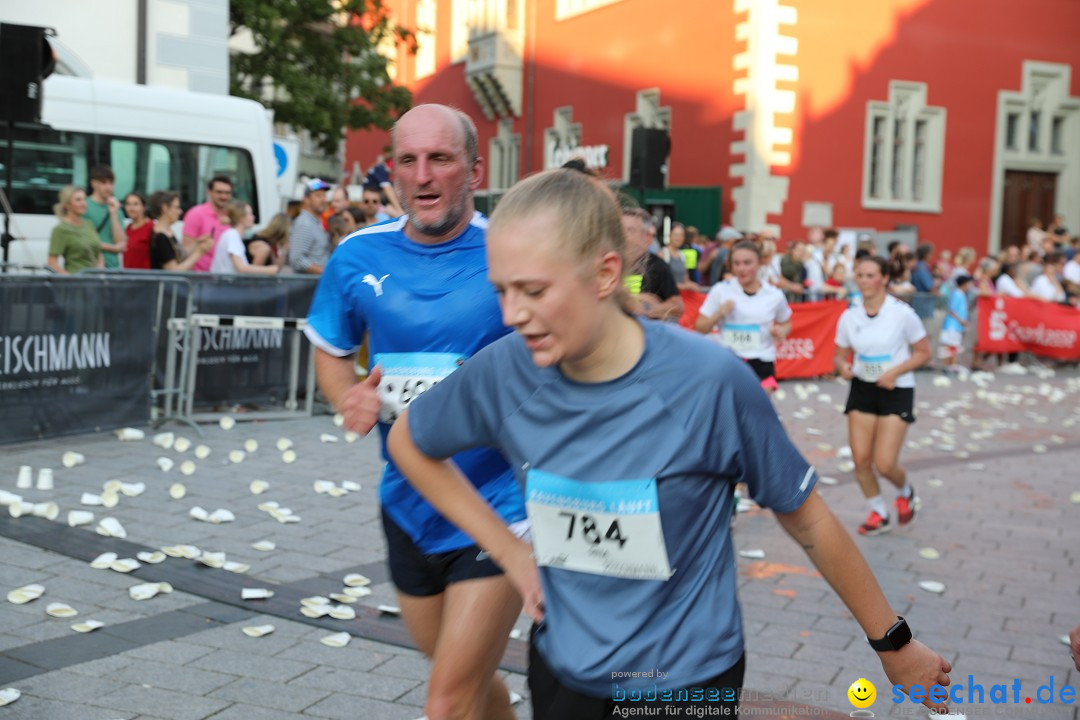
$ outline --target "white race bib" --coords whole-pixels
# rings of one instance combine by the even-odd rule
[[[762,326],[757,324],[735,324],[725,323],[722,330],[723,344],[737,354],[756,351],[762,348]]]
[[[526,506],[532,528],[534,554],[538,565],[614,577],[642,580],[668,580],[671,574],[660,518],[656,479],[597,482],[579,482],[541,471],[529,470],[526,479]]]
[[[453,372],[464,362],[465,356],[453,353],[381,353],[374,356],[372,366],[377,365],[381,366],[382,376],[378,389],[381,404],[379,418],[380,422],[391,424],[407,407],[410,402]]]
[[[871,383],[876,383],[884,373],[894,365],[892,357],[890,354],[872,356],[859,354],[857,357],[859,364],[859,371],[857,375],[861,380]]]

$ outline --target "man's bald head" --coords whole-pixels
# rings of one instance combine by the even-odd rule
[[[397,143],[396,139],[399,127],[405,128],[414,123],[424,124],[437,123],[443,123],[456,125],[465,155],[470,164],[475,163],[478,158],[478,135],[475,125],[469,116],[457,109],[446,105],[432,103],[415,106],[400,117],[391,130],[391,141],[396,148]]]

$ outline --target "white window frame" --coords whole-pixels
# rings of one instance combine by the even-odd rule
[[[864,160],[862,190],[863,209],[941,213],[946,121],[946,109],[927,105],[927,83],[894,80],[889,83],[888,102],[869,101],[867,105],[864,142]],[[915,187],[916,161],[915,140],[917,126],[924,122],[925,134],[922,144],[921,197]],[[877,121],[883,121],[879,161],[874,164],[875,135],[874,128]]]

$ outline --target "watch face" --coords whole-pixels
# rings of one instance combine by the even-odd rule
[[[901,619],[898,623],[893,626],[888,632],[886,637],[894,649],[899,649],[908,643],[912,638],[912,634],[905,620]]]

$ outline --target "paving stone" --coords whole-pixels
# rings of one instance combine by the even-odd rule
[[[343,693],[349,693],[389,701],[399,698],[420,684],[419,680],[385,676],[335,668],[320,667],[294,680],[291,684]]]
[[[5,707],[2,712],[3,720],[115,720],[118,716],[117,711],[88,705],[77,702],[64,702],[56,700],[25,695],[13,704]]]
[[[110,678],[133,684],[176,690],[182,692],[203,696],[231,681],[231,677],[218,672],[211,672],[189,667],[182,667],[160,663],[140,658],[129,665],[113,673]]]
[[[170,665],[184,665],[213,651],[212,648],[183,641],[175,640],[169,640],[131,649],[124,654],[131,658],[150,660]]]
[[[202,720],[229,706],[230,702],[201,697],[188,693],[164,689],[131,685],[99,697],[94,704],[112,709],[138,713],[147,712],[171,720]]]
[[[211,697],[243,704],[290,712],[299,712],[330,695],[330,691],[300,686],[294,683],[288,684],[274,683],[251,678],[240,678],[210,693]]]
[[[369,698],[352,696],[341,693],[336,693],[305,710],[305,715],[326,718],[334,720],[354,720],[358,718],[378,718],[382,720],[414,720],[418,717],[416,707],[398,705]]]
[[[259,639],[240,636],[236,648],[243,648],[242,652],[227,650],[217,650],[190,663],[190,667],[239,676],[253,677],[269,681],[285,681],[308,672],[313,668],[312,664],[289,660],[262,656],[258,648]]]
[[[427,680],[431,672],[431,662],[424,658],[409,658],[397,656],[391,658],[374,669],[375,674],[399,677],[423,681]]]
[[[69,702],[91,703],[96,698],[116,690],[118,684],[123,685],[123,681],[115,681],[110,678],[100,677],[91,677],[66,670],[59,670],[38,675],[18,682],[18,687],[23,693],[43,698]]]

